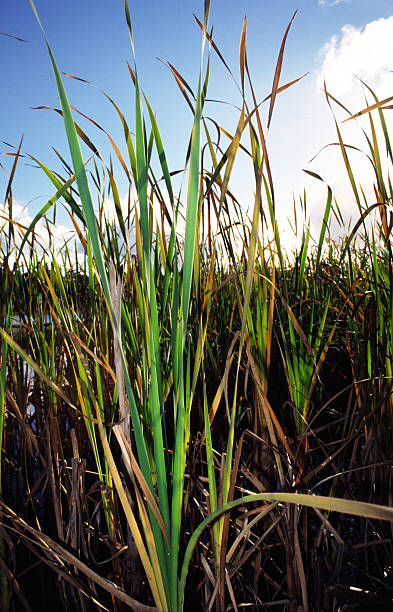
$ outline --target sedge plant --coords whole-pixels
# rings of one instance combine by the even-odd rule
[[[204,529],[212,525],[217,579],[220,583],[220,606],[225,605],[224,590],[227,528],[226,515],[237,506],[267,500],[393,520],[392,509],[354,501],[273,491],[233,499],[236,486],[231,475],[236,456],[235,432],[238,396],[237,391],[243,348],[247,344],[256,350],[258,365],[253,370],[272,441],[280,432],[266,401],[273,309],[277,291],[273,275],[262,288],[263,302],[258,301],[256,323],[250,314],[251,295],[256,273],[256,257],[263,247],[259,237],[263,187],[273,203],[265,141],[255,98],[253,110],[249,111],[244,101],[245,76],[248,72],[245,45],[246,28],[244,24],[240,48],[241,85],[243,102],[236,132],[220,162],[213,158],[213,170],[206,191],[201,162],[201,131],[211,63],[204,68],[203,56],[206,39],[213,46],[212,36],[207,32],[210,2],[204,2],[201,65],[193,108],[193,124],[186,164],[187,186],[184,243],[180,248],[176,230],[181,198],[176,198],[162,140],[154,113],[142,91],[136,67],[129,69],[134,88],[135,129],[133,135],[120,108],[111,100],[121,122],[128,156],[127,164],[112,141],[118,160],[134,186],[138,202],[134,210],[136,255],[121,257],[122,247],[109,224],[94,209],[86,167],[90,160],[83,160],[79,138],[92,149],[91,143],[74,121],[61,77],[50,46],[44,34],[57,86],[72,162],[72,174],[63,182],[41,165],[56,189],[56,194],[34,220],[29,232],[61,196],[70,207],[70,216],[85,251],[91,297],[99,294],[107,314],[106,330],[110,327],[116,344],[115,367],[110,368],[108,351],[104,359],[93,348],[98,332],[93,330],[88,343],[82,342],[80,329],[69,320],[68,313],[72,311],[59,269],[54,266],[51,277],[43,272],[53,305],[53,321],[59,320],[59,332],[66,335],[67,349],[76,362],[74,378],[78,391],[74,403],[53,379],[53,322],[47,352],[40,358],[42,367],[32,360],[6,330],[2,330],[2,347],[20,354],[50,389],[53,407],[57,396],[75,410],[82,412],[103,484],[116,492],[143,567],[157,610],[176,612],[184,609],[186,580],[192,554]],[[252,155],[256,173],[256,192],[252,223],[246,253],[246,273],[236,290],[241,322],[234,388],[229,420],[229,430],[220,495],[217,491],[211,423],[222,389],[216,397],[215,406],[209,406],[205,388],[203,395],[203,408],[210,501],[210,513],[191,536],[184,557],[179,554],[184,532],[183,516],[186,501],[185,480],[192,403],[200,371],[203,379],[207,328],[213,284],[213,267],[208,268],[203,289],[207,296],[198,317],[197,348],[194,355],[191,350],[190,311],[201,292],[198,247],[205,198],[219,185],[218,213],[225,208],[228,183],[243,132],[248,125],[251,129]],[[307,336],[288,309],[290,336],[284,341],[297,351],[297,363],[293,362],[293,380],[300,373],[306,384],[301,390],[297,378],[292,387],[301,399],[296,400],[303,423],[307,418],[307,406],[304,401],[316,379],[315,354],[323,355],[322,334],[328,304],[316,333],[313,319]],[[129,412],[133,433],[133,439],[106,417],[102,399],[101,370],[117,374],[113,406],[118,398]],[[162,216],[170,221],[169,236],[155,218],[153,200],[159,188],[152,169],[153,154],[157,155],[170,203],[162,205]],[[123,274],[132,280],[137,301],[132,310],[122,294],[122,273],[110,283],[110,263],[116,269],[121,261],[125,264]],[[113,452],[114,437],[120,445],[122,459],[131,478],[137,511],[132,507]],[[122,238],[127,251],[128,234],[111,166],[107,170]],[[282,47],[271,94],[268,125],[278,91],[283,51]],[[125,1],[125,10],[133,53],[134,46],[129,8]],[[317,261],[319,265],[326,228],[324,224],[318,247]],[[307,250],[302,253],[300,269],[303,275]],[[325,216],[327,224],[331,201],[329,193]],[[72,188],[74,181],[78,189],[80,205]],[[96,381],[91,380],[92,362],[96,373]],[[99,447],[103,449],[104,465],[102,469]],[[144,607],[135,600],[131,605],[136,609]],[[253,117],[257,118],[257,129],[251,127]],[[40,22],[34,3],[30,0],[33,11]],[[284,474],[280,472],[280,481],[284,490]],[[148,121],[144,117],[143,106],[147,107]],[[108,503],[107,516],[113,520]],[[316,346],[309,350],[312,337]],[[262,276],[268,277],[265,265]]]

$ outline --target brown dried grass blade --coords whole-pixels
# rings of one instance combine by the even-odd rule
[[[246,344],[246,349],[247,357],[250,363],[257,391],[262,404],[267,425],[270,439],[273,447],[273,451],[279,476],[280,484],[283,489],[285,486],[285,480],[282,465],[280,454],[278,450],[278,446],[270,410],[269,411],[267,400],[261,386],[260,382],[261,378],[259,369],[252,355],[248,344]],[[282,441],[286,449],[289,447],[284,434],[280,426],[278,433],[283,436]]]
[[[110,291],[114,309],[115,320],[112,325],[116,326],[118,333],[113,335],[113,344],[114,358],[118,392],[119,415],[121,420],[121,427],[129,447],[131,443],[130,422],[130,411],[126,396],[123,368],[121,358],[119,339],[121,336],[121,317],[122,283],[122,278],[118,279],[114,263],[110,261]]]
[[[35,529],[30,526],[10,508],[0,501],[0,504],[3,511],[18,528],[18,531],[22,537],[26,538],[25,531],[34,539],[34,543],[47,552],[52,552],[60,559],[74,566],[77,570],[85,575],[91,580],[123,602],[136,612],[157,612],[157,608],[145,605],[137,601],[128,595],[112,582],[104,578],[98,574],[72,554],[65,548],[47,535]]]
[[[87,249],[87,242],[81,230],[72,213],[68,208],[66,208],[66,212],[67,212],[69,216],[80,241],[85,252],[87,254],[88,250]]]
[[[300,81],[304,78],[310,73],[308,72],[301,76],[283,85],[278,88],[276,93],[277,95],[281,93],[292,86]],[[272,95],[272,94],[267,95],[258,106],[270,99],[271,99]]]
[[[226,569],[225,574],[225,579],[230,597],[232,603],[233,609],[237,612],[238,612],[238,609],[234,593],[228,572]]]
[[[240,42],[239,54],[240,64],[241,87],[243,98],[244,96],[244,76],[246,61],[246,39],[247,23],[247,19],[245,16],[244,18],[242,30]]]
[[[2,32],[0,32],[0,35],[5,36],[11,38],[12,38],[21,42],[28,42],[27,40],[22,38],[15,35],[12,35],[8,33]]]
[[[6,203],[8,200],[9,212],[9,216],[12,220],[12,184],[16,170],[17,165],[20,155],[22,145],[23,141],[23,137],[22,135],[18,148],[12,167],[8,183],[6,189],[4,201]],[[11,241],[11,237],[13,237],[13,226],[10,222],[9,227],[9,238]]]
[[[0,334],[12,349],[16,351],[22,358],[51,389],[60,397],[72,408],[77,411],[79,411],[74,404],[70,400],[67,396],[42,370],[7,332],[3,329],[0,328]]]
[[[273,205],[274,207],[274,186],[270,166],[266,142],[259,111],[259,106],[258,106],[254,90],[249,72],[247,60],[246,61],[246,69],[250,87],[252,94],[254,106],[254,111],[255,111],[257,120],[259,135],[262,147],[263,155],[261,162],[260,172],[263,173],[263,166],[265,163]]]
[[[281,72],[286,41],[290,28],[295,17],[297,13],[297,9],[288,25],[283,38],[276,66],[275,74],[274,76],[270,104],[268,117],[267,128],[269,129],[270,125],[275,102],[276,97],[278,92],[279,83]]]
[[[131,182],[131,177],[129,171],[122,155],[116,144],[112,138],[107,130],[106,130],[99,124],[88,116],[84,114],[73,106],[70,107],[85,118],[101,131],[105,133],[108,138],[125,173],[129,181]],[[112,100],[102,89],[98,88],[95,84],[76,76],[69,73],[63,72],[64,75],[70,78],[86,84],[97,89],[113,104]],[[128,63],[127,64],[132,77],[133,77],[133,73]]]
[[[293,516],[294,524],[294,547],[295,557],[297,569],[297,575],[300,583],[304,610],[309,610],[308,600],[307,583],[305,573],[303,560],[300,547],[299,536],[298,532],[299,514],[299,508],[295,506],[292,510],[294,517]]]
[[[78,124],[74,121],[75,128],[78,135],[81,139],[91,151],[101,159],[100,154],[98,150],[87,135]],[[62,110],[49,106],[43,105],[42,106],[32,107],[32,110],[53,110],[62,117],[64,116]],[[78,113],[81,114],[83,113]]]
[[[34,434],[30,425],[28,425],[23,417],[18,404],[7,388],[6,392],[6,396],[7,400],[15,412],[15,416],[19,421],[22,430],[23,430],[29,451],[32,457],[34,456],[34,452],[39,454],[39,446],[37,440],[37,438]],[[33,452],[33,445],[35,447]]]
[[[165,62],[159,58],[159,61],[169,68],[173,75],[178,85],[181,92],[193,114],[194,112],[194,105],[191,101],[186,91],[187,89],[191,95],[194,100],[195,96],[192,90],[188,84],[180,74],[174,67],[170,62]]]
[[[5,574],[7,578],[10,585],[12,585],[12,589],[16,595],[19,600],[22,607],[26,612],[34,612],[27,600],[20,586],[15,573],[11,571],[3,559],[3,558],[0,554],[0,571]],[[3,597],[1,597],[1,601],[5,604],[5,601]]]
[[[209,35],[208,32],[205,32],[206,37],[208,41],[211,45],[226,68],[233,78],[233,75],[229,67],[221,53],[215,43],[212,37],[212,35]],[[203,31],[204,29],[202,24],[195,14],[193,14],[194,17],[201,30]]]
[[[243,527],[237,536],[226,556],[226,562],[229,564],[237,548],[241,542],[250,532],[253,527],[268,514],[278,505],[278,502],[273,502],[270,504],[265,505],[259,511],[257,516]]]
[[[372,111],[381,107],[392,100],[393,100],[393,96],[391,96],[387,98],[363,109],[360,111],[352,115],[343,121],[343,123],[358,117],[364,114],[369,113]]]
[[[69,331],[70,335],[74,343],[78,343],[89,355],[92,359],[108,372],[114,382],[116,381],[116,376],[113,370],[106,361],[105,362],[96,355],[73,331]]]
[[[118,424],[112,428],[122,452],[123,459],[127,469],[130,474],[133,473],[135,476],[156,519],[170,548],[170,540],[160,511],[152,493],[141,471],[125,436],[123,431]]]

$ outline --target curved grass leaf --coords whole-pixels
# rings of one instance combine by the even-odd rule
[[[266,493],[249,495],[225,504],[209,515],[200,524],[191,536],[185,554],[181,573],[179,591],[179,609],[182,609],[184,602],[184,596],[185,584],[192,555],[196,545],[200,540],[202,534],[205,528],[216,521],[225,514],[235,508],[250,503],[261,501],[288,503],[303,506],[325,510],[331,512],[337,512],[381,520],[393,521],[393,508],[369,503],[336,498],[332,497],[310,495],[295,493]]]

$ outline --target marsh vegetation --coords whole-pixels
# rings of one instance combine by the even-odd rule
[[[0,320],[1,324],[0,407],[1,466],[0,541],[1,608],[5,610],[39,610],[61,605],[63,610],[243,610],[342,610],[345,603],[392,610],[392,439],[393,291],[391,149],[384,113],[391,110],[369,89],[370,105],[362,110],[370,124],[364,142],[374,173],[374,200],[368,202],[355,174],[336,121],[337,154],[343,158],[359,214],[348,233],[335,242],[329,232],[332,216],[341,224],[341,206],[327,184],[322,223],[316,236],[311,234],[303,198],[295,215],[300,245],[291,253],[284,251],[276,218],[276,201],[265,136],[273,117],[276,99],[301,79],[283,85],[280,79],[285,43],[292,21],[284,34],[271,90],[263,105],[256,99],[247,61],[245,20],[240,41],[240,89],[242,102],[236,126],[227,127],[205,113],[212,53],[228,68],[208,27],[209,2],[205,2],[204,22],[197,21],[203,38],[201,70],[196,90],[170,65],[170,71],[194,117],[180,194],[174,187],[178,169],[170,169],[153,108],[145,98],[135,66],[128,66],[135,104],[131,120],[104,92],[121,124],[125,141],[116,144],[107,131],[113,158],[106,161],[87,134],[95,117],[72,116],[60,73],[48,45],[70,149],[71,164],[61,157],[62,169],[54,171],[34,159],[51,182],[54,194],[27,228],[13,218],[13,181],[17,180],[23,150],[9,148],[11,163],[1,222]],[[239,154],[246,155],[253,169],[255,198],[247,215],[231,190],[231,174]],[[76,234],[76,244],[68,243],[56,255],[51,237],[52,216],[63,201]],[[43,258],[35,228],[46,219],[49,246]],[[128,208],[121,205],[116,171],[125,176],[129,186]],[[116,220],[108,221],[103,203],[108,192],[116,208]],[[324,90],[333,114],[338,102]],[[126,2],[126,19],[133,49],[131,21]]]

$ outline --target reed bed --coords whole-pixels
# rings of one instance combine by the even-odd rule
[[[229,69],[208,26],[210,2],[205,1],[203,21],[196,20],[202,35],[201,67],[195,91],[171,64],[167,66],[194,116],[181,188],[177,191],[154,112],[141,87],[136,64],[128,65],[135,110],[131,121],[104,91],[123,129],[124,143],[117,143],[92,117],[72,112],[52,50],[44,34],[58,90],[72,165],[62,160],[62,170],[51,170],[34,158],[53,186],[54,194],[27,228],[14,220],[12,188],[23,153],[21,147],[6,152],[12,161],[1,229],[1,292],[0,435],[1,439],[0,540],[1,610],[36,610],[62,606],[62,610],[240,610],[342,610],[361,605],[369,609],[392,609],[392,367],[393,335],[390,165],[393,157],[382,103],[370,89],[372,105],[362,110],[371,125],[364,142],[375,173],[375,202],[368,202],[352,170],[337,121],[338,152],[346,166],[360,215],[348,235],[335,242],[328,236],[332,215],[341,220],[340,207],[328,185],[320,235],[314,240],[305,219],[300,248],[290,256],[282,248],[265,134],[272,120],[276,98],[300,79],[282,85],[280,78],[285,45],[293,19],[285,30],[270,93],[262,104],[256,99],[247,60],[245,19],[239,50],[241,107],[236,126],[229,128],[205,113],[212,53]],[[248,220],[231,189],[231,173],[239,153],[249,157],[255,177],[255,197]],[[55,253],[50,217],[62,201],[75,230],[76,240]],[[113,160],[104,160],[89,131],[104,131],[113,149]],[[42,258],[37,228],[45,221],[50,247]],[[119,172],[130,185],[127,211],[119,198]],[[116,219],[109,222],[103,203],[108,192],[115,205]],[[130,12],[125,1],[125,17],[134,54]],[[326,98],[333,111],[337,102],[326,89]],[[382,127],[382,143],[376,137],[376,122]]]

